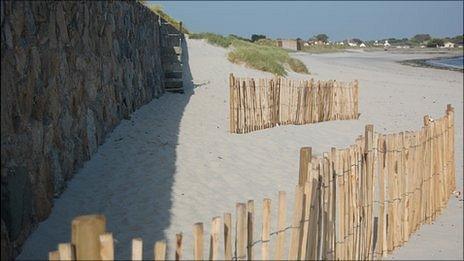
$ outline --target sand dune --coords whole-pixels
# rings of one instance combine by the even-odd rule
[[[458,190],[462,191],[463,161],[463,121],[463,73],[425,68],[410,67],[396,63],[397,60],[422,58],[428,55],[396,54],[382,52],[364,53],[344,53],[309,55],[297,53],[293,54],[305,62],[316,79],[359,80],[361,117],[357,120],[325,122],[300,126],[282,126],[240,135],[228,133],[228,74],[232,72],[238,76],[272,76],[265,73],[229,63],[226,58],[227,50],[212,46],[200,40],[189,40],[185,74],[187,89],[185,94],[166,94],[141,108],[114,130],[91,160],[77,173],[62,196],[56,200],[52,213],[27,240],[19,259],[46,258],[48,251],[55,248],[58,243],[70,241],[70,221],[77,215],[92,213],[104,213],[108,220],[108,230],[113,232],[116,239],[116,258],[130,257],[130,239],[136,237],[144,238],[144,258],[152,258],[155,240],[167,239],[169,258],[173,256],[175,233],[184,232],[185,257],[192,257],[192,224],[203,221],[208,235],[212,217],[235,211],[235,203],[255,199],[255,210],[260,211],[263,197],[272,198],[272,232],[276,226],[276,204],[278,190],[287,191],[289,205],[298,177],[299,147],[311,146],[317,155],[334,147],[349,146],[364,129],[365,124],[372,123],[378,132],[394,132],[420,129],[425,113],[437,118],[443,115],[447,102],[455,106],[457,178]],[[433,225],[425,225],[408,243],[388,258],[397,259],[463,259],[463,204],[452,197],[449,206]],[[309,76],[291,73],[289,77],[299,78]],[[261,235],[256,231],[255,238]]]

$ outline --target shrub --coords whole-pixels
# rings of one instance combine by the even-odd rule
[[[426,46],[429,47],[443,46],[444,45],[444,41],[442,39],[434,38],[428,41]]]
[[[252,42],[255,42],[261,39],[266,39],[266,36],[264,35],[256,34],[252,34],[251,39]]]

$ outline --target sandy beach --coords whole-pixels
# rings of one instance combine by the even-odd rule
[[[423,115],[430,114],[432,118],[442,116],[448,103],[455,106],[457,190],[463,192],[463,73],[402,65],[397,61],[435,57],[440,54],[411,54],[380,52],[349,52],[326,54],[292,53],[307,65],[312,75],[289,73],[288,77],[346,81],[359,80],[361,117],[357,120],[325,122],[298,126],[282,126],[244,134],[231,134],[228,130],[228,75],[271,77],[273,75],[230,63],[227,59],[228,50],[210,45],[201,40],[187,40],[188,50],[184,58],[184,75],[186,90],[184,94],[168,93],[137,110],[129,120],[125,120],[108,136],[106,141],[69,183],[64,193],[56,200],[51,214],[27,240],[18,259],[46,259],[48,251],[56,248],[57,244],[70,241],[71,221],[75,216],[93,213],[103,213],[107,219],[107,230],[112,232],[115,238],[116,258],[126,259],[130,257],[131,238],[140,237],[144,239],[144,258],[152,258],[154,241],[166,238],[168,245],[168,258],[172,259],[176,233],[184,232],[184,258],[192,258],[192,225],[197,222],[205,223],[205,235],[209,235],[212,217],[228,212],[235,216],[235,203],[255,199],[255,211],[262,212],[262,198],[269,197],[272,201],[271,232],[276,230],[276,204],[279,189],[287,192],[288,218],[292,210],[293,195],[298,176],[299,148],[310,145],[316,155],[329,151],[331,147],[345,147],[353,143],[356,137],[362,133],[366,124],[373,123],[376,132],[388,133],[421,129]],[[425,225],[401,248],[395,251],[388,259],[463,259],[463,203],[452,196],[448,207],[432,225]],[[258,214],[254,238],[260,237],[261,221]],[[209,236],[205,236],[205,246],[209,246]],[[254,253],[259,258],[259,250]]]

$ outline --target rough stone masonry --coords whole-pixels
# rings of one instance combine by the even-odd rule
[[[1,260],[13,259],[20,252],[20,247],[37,224],[49,216],[53,203],[53,198],[65,189],[66,183],[105,139],[106,135],[123,119],[136,109],[164,92],[158,16],[137,2],[103,1],[61,2],[29,1],[23,2],[1,1],[1,241]]]

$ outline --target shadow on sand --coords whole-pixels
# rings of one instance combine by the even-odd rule
[[[48,251],[56,249],[58,243],[71,241],[71,221],[75,216],[97,213],[105,215],[107,219],[107,231],[112,232],[115,239],[115,258],[120,259],[129,259],[131,254],[131,239],[138,237],[143,239],[144,258],[153,259],[153,246],[156,241],[166,239],[164,232],[170,225],[172,202],[172,188],[176,171],[176,149],[178,142],[180,124],[185,108],[195,90],[190,70],[187,43],[184,39],[182,56],[183,64],[184,94],[167,93],[143,106],[131,115],[131,119],[125,120],[107,137],[106,141],[70,182],[66,191],[57,199],[50,217],[39,226],[26,242],[22,252],[18,259],[46,259]]]

